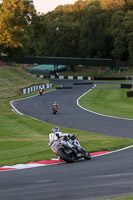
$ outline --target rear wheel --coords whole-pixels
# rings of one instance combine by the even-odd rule
[[[56,112],[57,111],[53,110],[53,114],[56,114]]]
[[[73,154],[71,153],[67,154],[67,150],[64,148],[59,148],[58,151],[58,153],[62,160],[63,160],[70,163],[74,162],[75,158]]]

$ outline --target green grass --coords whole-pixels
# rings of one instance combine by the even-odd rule
[[[48,83],[48,81],[46,80],[37,78],[36,76],[28,73],[24,70],[19,67],[0,66],[0,98],[4,98],[13,97],[21,94],[20,89],[25,87],[30,86],[33,84],[40,83]]]
[[[133,200],[133,195],[129,195],[131,196],[123,197],[119,197],[115,198],[107,199],[106,200]],[[106,199],[99,199],[101,200],[105,200]]]
[[[62,72],[61,71],[61,75],[68,76],[70,75],[75,76],[79,76],[81,75],[87,77],[87,76],[102,77],[110,77],[114,76],[112,77],[128,76],[133,76],[133,68],[128,68],[128,69],[126,68],[122,70],[122,67],[121,69],[120,67],[121,71],[120,69],[121,72],[112,73],[109,69],[109,67],[105,67],[105,69],[103,73],[100,68],[101,67],[95,67],[79,66],[71,66],[73,67],[67,66],[67,70]]]
[[[95,88],[89,92],[79,100],[79,104],[85,108],[92,111],[106,115],[114,116],[124,118],[128,118],[133,119],[133,98],[131,98],[127,97],[126,92],[130,90],[129,89],[113,88],[105,88],[99,89]],[[106,85],[107,87],[110,85]],[[98,87],[100,86],[99,84]],[[103,86],[105,86],[104,84]],[[102,85],[101,86],[102,88]]]
[[[43,80],[36,77],[26,72],[22,69],[15,67],[9,67],[5,66],[5,67],[0,68],[0,85],[1,83],[0,92],[0,137],[0,166],[6,165],[10,165],[20,163],[28,163],[26,162],[41,160],[56,157],[48,145],[48,137],[51,130],[54,125],[42,122],[31,118],[26,116],[22,116],[17,114],[12,111],[12,107],[10,105],[10,101],[14,99],[21,98],[35,94],[36,93],[32,93],[28,95],[22,94],[19,89],[36,83],[48,82],[47,80]],[[122,139],[118,138],[99,135],[78,130],[71,129],[60,127],[63,132],[68,132],[77,135],[82,144],[82,146],[91,152],[107,150],[107,151],[111,151],[128,146],[133,144],[133,140],[127,139]],[[3,87],[7,89],[3,94]],[[56,88],[54,86],[52,89]]]
[[[13,67],[9,67],[5,66],[0,68],[0,131],[0,166],[31,162],[56,157],[48,145],[48,136],[53,126],[52,124],[45,123],[28,117],[19,115],[13,112],[12,113],[12,108],[10,105],[10,101],[14,99],[21,98],[35,94],[36,93],[32,93],[28,95],[25,95],[20,92],[20,88],[26,87],[36,83],[49,82],[46,80],[42,80],[32,75],[27,73],[23,70],[19,68]],[[98,151],[104,151],[102,150],[112,151],[126,146],[133,145],[133,140],[128,139],[124,139],[100,135],[77,130],[60,127],[63,132],[69,132],[78,136],[78,137],[81,142],[82,146],[91,152]],[[86,94],[85,99],[83,104],[87,105],[91,102],[92,106],[95,108],[97,104],[97,110],[99,106],[96,101],[98,94],[103,101],[107,100],[106,104],[111,102],[112,100],[116,105],[120,98],[124,98],[121,101],[121,105],[125,105],[125,110],[128,104],[131,110],[132,99],[128,101],[130,102],[127,104],[127,100],[125,96],[125,90],[118,90],[114,89],[106,92],[106,94],[100,90],[96,89],[98,90],[93,90],[97,93],[89,93],[89,100]],[[133,199],[133,195],[128,197],[119,197],[111,200],[129,200]],[[106,105],[105,108],[109,106]],[[112,95],[114,95],[114,99]]]

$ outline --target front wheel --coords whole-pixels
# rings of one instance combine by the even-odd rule
[[[61,159],[69,163],[70,163],[74,162],[75,158],[73,154],[71,153],[67,154],[67,149],[63,148],[59,148],[58,151],[58,153]]]
[[[91,158],[91,156],[89,152],[86,152],[88,153],[84,155],[84,157],[86,160],[90,160]]]

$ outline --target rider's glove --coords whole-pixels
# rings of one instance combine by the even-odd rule
[[[66,140],[68,139],[66,135],[65,135],[63,139]]]
[[[73,134],[71,138],[73,139],[71,140],[73,140],[77,139],[76,138],[75,134],[74,136]]]
[[[57,138],[59,139],[60,137],[58,133],[56,133]]]

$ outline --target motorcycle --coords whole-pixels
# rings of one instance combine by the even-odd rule
[[[58,111],[58,106],[53,106],[52,110],[53,108],[53,114],[56,114]]]
[[[41,88],[39,91],[40,95],[42,95],[43,94],[43,90]]]
[[[59,137],[57,141],[54,141],[54,142],[51,146],[52,151],[58,156],[60,160],[63,160],[69,163],[71,163],[75,161],[83,158],[87,160],[90,160],[91,158],[91,156],[89,152],[87,151],[82,147],[81,147],[80,143],[76,137],[73,139],[68,135],[69,136],[64,136],[61,140]],[[58,137],[58,135],[56,136]]]

